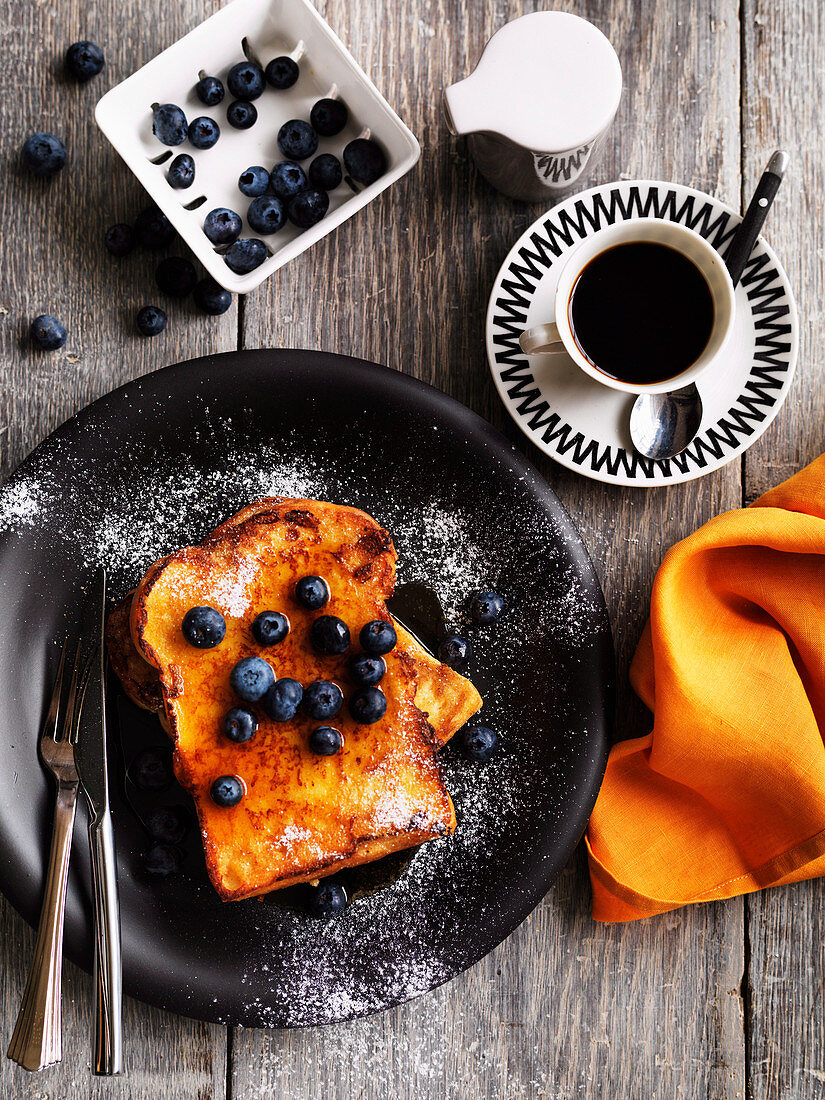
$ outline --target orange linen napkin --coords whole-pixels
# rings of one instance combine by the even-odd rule
[[[586,833],[596,921],[629,921],[696,902],[717,899],[825,874],[825,455],[750,506],[715,518],[668,552],[655,579],[649,619],[629,672],[633,687],[655,716],[652,734],[615,745],[610,754],[606,776]]]

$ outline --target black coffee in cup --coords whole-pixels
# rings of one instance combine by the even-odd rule
[[[702,271],[683,253],[661,243],[640,241],[618,244],[594,256],[580,272],[571,291],[568,306],[571,331],[580,350],[593,366],[608,376],[628,384],[653,384],[675,377],[696,362],[708,344],[714,325],[715,311],[711,290]]]

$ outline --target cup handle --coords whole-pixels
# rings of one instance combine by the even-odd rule
[[[565,351],[565,347],[561,339],[557,325],[553,322],[548,322],[523,331],[518,340],[522,351],[525,355],[541,354],[557,354]]]

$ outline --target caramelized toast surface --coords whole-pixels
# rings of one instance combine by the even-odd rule
[[[159,684],[163,715],[175,741],[175,771],[181,783],[192,794],[199,816],[210,877],[223,900],[247,897],[319,877],[453,831],[456,817],[439,771],[436,750],[480,707],[481,699],[469,681],[433,658],[400,626],[397,647],[385,657],[387,672],[380,685],[387,698],[387,714],[373,725],[357,725],[345,705],[354,689],[346,672],[346,659],[358,649],[358,632],[368,620],[390,618],[384,603],[394,587],[396,555],[388,533],[358,509],[314,501],[267,498],[243,509],[199,544],[179,551],[151,566],[130,602],[131,645],[122,608],[114,609],[107,634],[114,667],[131,698],[148,709],[156,709],[155,681]],[[222,735],[223,714],[238,702],[229,685],[229,671],[240,658],[252,655],[267,659],[278,678],[288,676],[306,684],[320,678],[339,684],[346,700],[339,715],[328,722],[344,733],[344,749],[332,757],[315,756],[308,747],[309,734],[319,723],[301,713],[283,724],[269,719],[258,704],[251,705],[260,723],[252,741],[238,745]],[[222,612],[227,626],[225,639],[212,650],[189,646],[181,632],[182,618],[191,607],[207,605]],[[354,644],[342,657],[321,656],[308,640],[311,622],[320,614],[337,615],[348,624]],[[250,633],[251,621],[262,610],[280,610],[290,619],[290,632],[281,644],[261,648]],[[307,611],[293,598],[296,580],[311,573],[325,577],[332,593],[330,602],[318,612]],[[226,808],[214,805],[208,789],[219,775],[239,775],[246,788],[239,805]]]

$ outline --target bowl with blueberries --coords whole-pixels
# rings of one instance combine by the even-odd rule
[[[213,279],[228,290],[244,294],[359,210],[414,166],[420,154],[418,142],[308,0],[235,0],[102,97],[96,108],[97,124]]]

